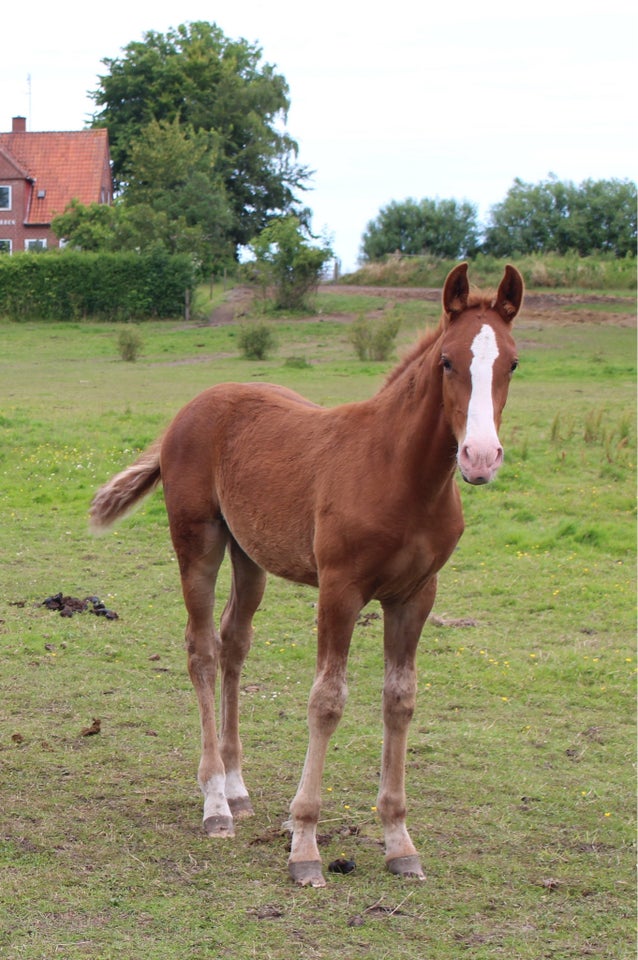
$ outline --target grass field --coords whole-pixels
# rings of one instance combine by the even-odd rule
[[[356,628],[349,669],[350,700],[328,755],[321,826],[324,864],[342,855],[357,861],[354,874],[329,874],[325,890],[297,889],[286,879],[287,836],[281,829],[301,771],[306,743],[305,710],[314,665],[314,591],[271,579],[256,621],[255,643],[246,666],[242,697],[245,773],[257,816],[240,824],[235,841],[210,842],[200,829],[201,805],[195,777],[199,754],[198,716],[183,653],[184,614],[161,494],[102,539],[87,534],[87,510],[93,491],[157,435],[176,410],[204,387],[221,380],[275,379],[326,405],[370,396],[390,365],[355,361],[346,322],[319,318],[275,323],[281,347],[269,361],[251,362],[239,358],[236,327],[150,323],[139,328],[145,345],[137,364],[118,359],[116,326],[92,324],[0,324],[3,348],[0,364],[0,564],[0,956],[15,960],[106,960],[359,958],[429,960],[579,960],[586,957],[626,960],[635,957],[635,387],[636,330],[616,323],[611,302],[591,323],[566,307],[541,322],[524,308],[518,331],[521,360],[500,431],[507,461],[493,486],[463,489],[467,528],[459,549],[443,572],[433,619],[424,630],[419,656],[419,700],[408,752],[409,825],[429,879],[422,885],[401,881],[385,872],[375,802],[380,751],[381,624],[373,604]],[[96,595],[120,617],[113,621],[85,612],[66,619],[40,605],[58,591],[78,597]],[[405,304],[400,349],[439,314],[432,303]],[[332,293],[324,311],[331,318],[340,306]]]

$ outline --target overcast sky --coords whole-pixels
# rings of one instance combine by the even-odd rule
[[[299,161],[316,172],[305,200],[314,212],[313,231],[326,231],[346,271],[355,268],[365,227],[389,201],[423,197],[472,201],[484,220],[491,205],[502,200],[515,177],[536,183],[552,172],[564,180],[638,177],[636,86],[637,14],[635,0],[537,0],[531,5],[508,0],[417,4],[412,0],[364,4],[330,0],[306,5],[294,0],[185,0],[181,4],[164,0],[114,0],[94,8],[67,0],[34,0],[24,8],[12,3],[2,14],[2,51],[0,55],[0,130],[10,130],[12,115],[27,115],[27,130],[71,130],[84,128],[95,108],[87,93],[96,89],[104,57],[118,57],[124,47],[150,30],[162,32],[187,21],[215,21],[229,38],[259,43],[264,61],[276,65],[289,84],[291,103],[287,129],[300,145]]]

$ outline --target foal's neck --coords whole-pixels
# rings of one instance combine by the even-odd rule
[[[457,443],[444,414],[439,340],[442,332],[439,328],[423,338],[410,353],[391,373],[383,386],[370,402],[376,407],[380,429],[387,434],[398,461],[419,478],[419,482],[438,487],[452,481],[456,468]]]

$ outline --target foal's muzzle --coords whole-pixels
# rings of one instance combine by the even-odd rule
[[[492,442],[485,444],[471,444],[465,441],[459,449],[457,458],[460,471],[464,480],[473,485],[483,485],[492,481],[496,475],[503,461],[503,449],[499,442]]]

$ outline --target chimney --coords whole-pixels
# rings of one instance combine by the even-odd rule
[[[26,132],[26,118],[22,116],[16,116],[12,118],[12,133],[21,133]]]

